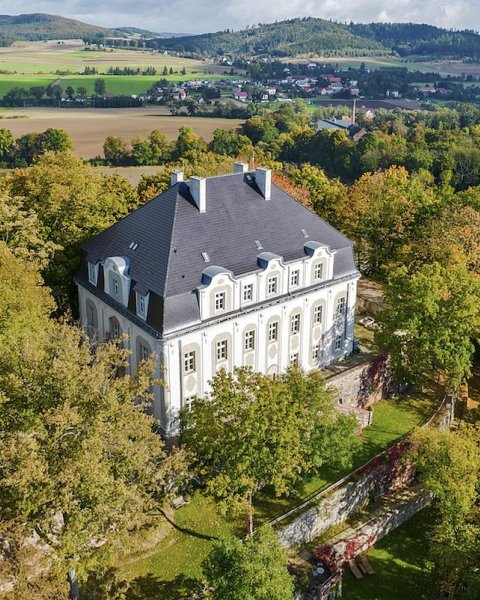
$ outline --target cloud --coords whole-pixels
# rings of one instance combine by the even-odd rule
[[[57,0],[15,0],[15,13],[44,12],[76,18],[94,24],[106,26],[135,26],[157,31],[188,32],[199,33],[229,28],[237,30],[249,25],[302,16],[312,16],[342,21],[370,22],[375,21],[429,23],[448,28],[472,28],[472,24],[480,23],[480,0],[422,0],[388,0],[342,0],[278,0],[274,2],[268,0],[177,0],[173,3],[169,0],[102,0],[65,0],[61,3]],[[0,0],[0,13],[11,14],[12,1]]]

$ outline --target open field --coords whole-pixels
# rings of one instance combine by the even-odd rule
[[[162,54],[146,50],[133,51],[118,49],[106,49],[102,51],[85,51],[83,41],[70,40],[60,44],[55,41],[43,42],[17,42],[10,47],[0,48],[0,70],[8,70],[15,71],[19,74],[48,73],[56,73],[56,71],[71,71],[75,74],[83,71],[85,67],[94,67],[101,73],[105,73],[109,67],[123,66],[144,68],[150,66],[161,69],[165,66],[179,71],[184,67],[190,72],[213,74],[223,73],[225,69],[202,60],[197,60]]]
[[[2,126],[10,129],[15,137],[34,132],[41,132],[51,127],[62,129],[68,132],[72,139],[76,153],[83,158],[92,158],[103,155],[103,144],[106,137],[110,135],[117,136],[128,142],[137,136],[146,137],[153,129],[159,129],[172,141],[178,136],[178,129],[182,126],[188,126],[207,141],[211,139],[213,131],[217,128],[230,129],[238,128],[242,124],[241,120],[229,119],[190,117],[173,117],[167,114],[164,107],[149,107],[147,108],[119,109],[70,109],[36,108],[16,109],[3,113],[9,116],[15,115],[29,118],[5,120]]]
[[[86,50],[82,41],[71,40],[60,43],[56,41],[40,42],[17,42],[10,47],[0,48],[0,72],[0,98],[13,87],[27,88],[38,85],[47,85],[55,81],[64,88],[70,85],[76,90],[79,86],[86,87],[89,94],[93,93],[94,80],[101,77],[106,79],[106,92],[129,95],[146,91],[154,83],[163,77],[163,68],[173,69],[174,73],[165,77],[169,81],[177,82],[186,79],[213,79],[226,78],[225,67],[213,64],[203,60],[185,58],[157,53],[147,50],[137,50],[109,49],[94,51]],[[153,66],[158,72],[155,76],[134,75],[130,76],[103,76],[110,67],[128,67],[144,69]],[[98,74],[91,76],[81,76],[86,67],[97,69]],[[186,75],[180,74],[185,67]]]

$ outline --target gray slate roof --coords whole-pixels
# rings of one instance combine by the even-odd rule
[[[205,213],[200,213],[194,203],[187,182],[178,183],[159,196],[121,220],[83,245],[87,259],[92,262],[101,261],[112,256],[128,257],[130,265],[129,272],[136,285],[149,290],[164,300],[164,320],[178,325],[182,322],[198,320],[198,307],[193,291],[202,284],[202,272],[211,265],[219,265],[229,270],[236,276],[260,269],[256,258],[263,252],[278,254],[286,261],[302,258],[305,254],[304,244],[310,241],[317,241],[337,251],[334,260],[334,275],[336,279],[356,272],[351,241],[272,183],[271,200],[265,201],[250,174],[240,173],[206,179],[207,208]],[[136,250],[128,249],[132,242],[138,243]],[[207,264],[202,255],[206,251],[210,260]],[[182,314],[172,314],[179,311],[183,302]],[[257,247],[256,240],[261,243],[262,249]],[[307,232],[308,238],[304,237],[302,230]],[[187,293],[189,297],[179,298]]]

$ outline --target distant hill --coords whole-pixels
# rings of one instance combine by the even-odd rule
[[[64,17],[39,13],[12,16],[8,15],[0,15],[0,39],[7,40],[11,42],[16,40],[27,41],[33,41],[57,39],[89,39],[114,37],[119,38],[141,37],[150,38],[173,38],[178,35],[186,37],[188,33],[177,34],[168,32],[160,33],[133,27],[106,28],[88,24],[80,21]]]
[[[349,28],[354,34],[377,42],[402,56],[417,55],[426,56],[430,55],[460,58],[470,58],[474,59],[480,57],[480,36],[477,32],[469,30],[457,31],[444,29],[426,24],[402,23],[385,23],[355,24],[351,23]]]
[[[312,53],[333,56],[349,56],[372,55],[381,53],[386,51],[381,43],[353,33],[344,25],[323,19],[306,18],[289,20],[270,24],[265,24],[239,31],[224,31],[156,41],[157,49],[214,56],[224,56],[241,55],[247,57],[264,54],[272,56],[293,56],[306,53]]]
[[[374,23],[370,24],[343,24],[316,18],[304,18],[284,21],[271,24],[265,24],[239,31],[225,31],[164,40],[155,40],[157,49],[212,56],[235,56],[252,57],[264,54],[275,57],[292,56],[310,53],[323,56],[362,56],[388,54],[398,54],[402,56],[419,55],[435,58],[480,59],[480,35],[472,31],[451,31],[428,25],[406,24],[401,23],[393,24]]]

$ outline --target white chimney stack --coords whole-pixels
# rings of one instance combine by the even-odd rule
[[[202,213],[206,212],[206,179],[200,177],[192,176],[190,179],[190,191],[196,205],[200,212]]]
[[[266,201],[271,199],[271,184],[272,174],[270,169],[261,168],[257,168],[255,172],[255,177],[257,185]]]
[[[233,172],[236,173],[244,173],[248,171],[248,163],[236,162],[234,164],[234,168]]]
[[[184,175],[183,171],[179,170],[176,170],[171,173],[171,186],[173,186],[177,183],[185,181],[184,180]]]

